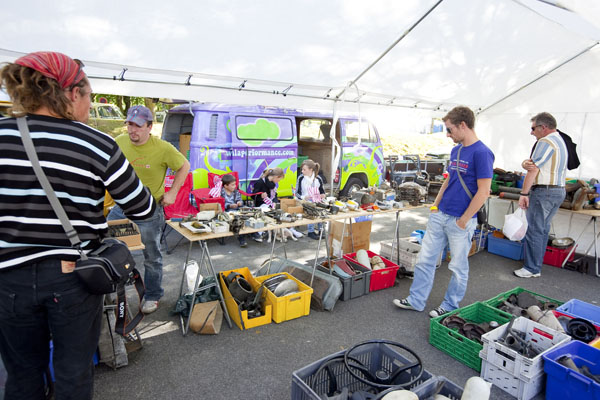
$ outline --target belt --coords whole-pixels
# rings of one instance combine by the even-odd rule
[[[562,188],[565,186],[555,185],[541,185],[537,184],[539,185],[532,185],[532,189],[539,188],[549,189],[550,188]]]

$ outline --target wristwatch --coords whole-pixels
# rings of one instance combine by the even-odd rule
[[[431,206],[430,209],[430,211],[437,211],[438,209],[438,207],[436,206]]]
[[[524,193],[520,192],[520,194],[519,192],[520,196],[524,196],[526,197],[530,196],[530,193]]]

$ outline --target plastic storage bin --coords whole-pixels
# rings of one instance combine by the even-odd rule
[[[558,363],[557,360],[564,355],[570,355],[577,367],[587,366],[592,374],[600,374],[600,349],[595,348],[578,341],[571,341],[565,345],[555,348],[543,355],[544,361],[544,370],[547,374],[546,395],[546,400],[569,400],[592,399],[596,400],[600,399],[600,385],[584,375],[568,368]]]
[[[421,249],[421,245],[410,240],[412,238],[408,237],[406,238],[400,238],[399,242],[399,246],[396,246],[395,240],[380,243],[381,249],[380,254],[395,263],[398,264],[400,273],[410,272],[414,272],[419,253]],[[440,258],[437,265],[440,265],[442,258]],[[392,254],[392,248],[394,249]]]
[[[345,301],[356,298],[369,293],[371,275],[372,271],[364,267],[357,263],[355,263],[353,267],[360,270],[361,274],[349,277],[344,277],[340,276],[334,271],[332,271],[332,275],[338,278],[342,284],[343,290],[339,298],[340,300]],[[320,264],[317,268],[321,271],[328,273],[330,272],[328,268]],[[336,260],[332,260],[333,263]]]
[[[299,292],[278,297],[273,294],[270,290],[266,289],[266,304],[272,306],[272,318],[274,322],[279,323],[310,314],[310,303],[313,290],[311,287],[303,283],[291,275],[285,272],[261,276],[254,279],[260,284],[267,279],[275,275],[284,274],[290,279],[294,280],[298,284]]]
[[[525,341],[534,345],[541,350],[539,354],[532,358],[525,357],[503,343],[498,342],[508,328],[508,324],[502,326],[481,336],[484,346],[479,355],[483,361],[481,376],[485,380],[494,384],[503,390],[519,399],[530,399],[542,391],[544,382],[542,355],[554,347],[570,341],[572,339],[567,334],[558,332],[536,322],[523,317],[518,317],[513,322],[512,329],[525,333]]]
[[[482,364],[481,377],[488,382],[489,382],[496,386],[500,389],[520,400],[528,400],[534,397],[544,389],[545,375],[543,371],[539,373],[528,381],[525,381],[517,378],[486,360],[482,358]]]
[[[515,288],[505,292],[501,293],[490,299],[483,302],[493,307],[497,307],[502,304],[502,302],[506,300],[513,294],[517,295],[523,292],[527,292],[532,295],[537,299],[544,304],[549,303],[556,304],[558,307],[564,303],[562,301],[556,300],[546,296],[539,294],[533,292],[520,287],[515,287]]]
[[[345,350],[330,355],[293,372],[292,377],[291,400],[320,400],[330,392],[332,385],[336,384],[348,388],[350,392],[368,389],[370,387],[355,378],[345,366],[342,358],[328,369],[319,369],[323,363],[337,357],[343,357]],[[394,372],[402,364],[406,364],[410,361],[393,347],[383,343],[374,343],[367,346],[361,346],[352,352],[351,356],[363,363],[373,375],[378,371]],[[433,375],[425,369],[420,379],[412,385],[409,389],[415,388],[431,379]],[[416,376],[411,369],[403,373],[404,382],[411,380]]]
[[[437,394],[444,396],[451,400],[460,400],[463,393],[463,388],[443,376],[437,376],[427,380],[427,381],[411,390],[414,393],[421,399],[426,399],[433,398]],[[443,384],[442,388],[438,393],[437,391],[438,385]]]
[[[376,270],[372,270],[370,282],[370,291],[374,291],[388,288],[394,286],[396,275],[399,269],[399,266],[385,258],[380,256],[386,268]],[[356,253],[343,254],[343,258],[359,265],[356,259]],[[379,254],[366,250],[369,258],[370,258]],[[369,266],[364,266],[370,269]]]
[[[570,247],[562,249],[551,246],[546,246],[546,251],[543,258],[543,264],[545,264],[561,268],[564,261],[571,250],[575,245],[570,246]],[[567,261],[573,261],[575,256],[575,252],[573,252]]]
[[[468,339],[456,331],[448,328],[441,323],[443,319],[450,315],[457,314],[468,322],[478,323],[496,321],[500,325],[506,323],[511,319],[511,315],[495,308],[489,306],[481,302],[477,302],[430,320],[430,333],[429,342],[435,347],[445,352],[454,358],[471,368],[477,371],[481,371],[481,360],[479,356],[480,351],[483,349],[483,345],[478,342]]]
[[[265,301],[265,315],[259,317],[248,319],[248,311],[240,311],[238,304],[231,294],[225,282],[225,277],[227,277],[229,273],[236,272],[242,275],[250,284],[254,291],[259,285],[256,281],[247,267],[221,272],[219,274],[219,281],[229,316],[234,323],[242,330],[268,324],[272,321],[272,306]]]
[[[498,238],[492,235],[488,235],[488,252],[516,260],[523,260],[523,246],[522,242],[518,241],[511,241],[507,239],[502,238]]]
[[[587,319],[595,325],[600,325],[600,307],[577,299],[571,299],[557,308],[557,311],[570,316],[580,318]]]

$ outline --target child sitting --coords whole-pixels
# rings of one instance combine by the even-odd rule
[[[222,182],[221,197],[223,197],[225,201],[225,211],[235,210],[242,206],[243,204],[240,192],[237,188],[236,181],[235,177],[231,174],[227,174],[222,177]],[[246,235],[239,235],[238,238],[241,247],[247,247]]]
[[[326,198],[322,179],[318,174],[320,168],[319,164],[310,159],[306,159],[302,164],[301,169],[302,174],[298,177],[296,196],[299,199],[315,202],[319,202]],[[307,228],[309,237],[318,241],[320,235],[315,232],[313,223],[306,226]],[[318,224],[318,229],[321,230],[321,224]]]
[[[274,203],[277,202],[277,185],[284,177],[284,172],[282,168],[268,168],[263,171],[260,178],[255,181],[253,185],[253,193],[263,192],[261,193],[263,194],[254,196],[255,207],[259,207],[263,206],[274,207]],[[257,232],[252,234],[253,239],[258,242],[262,242],[263,241],[261,232]]]

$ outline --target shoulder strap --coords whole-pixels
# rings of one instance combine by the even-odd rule
[[[29,131],[26,118],[21,117],[17,119],[17,124],[19,129],[26,153],[31,163],[35,173],[52,207],[59,219],[72,246],[80,251],[83,260],[87,259],[84,253],[79,247],[81,243],[76,231],[73,227],[68,218],[50,183],[42,169],[33,144]]]
[[[466,185],[460,173],[459,169],[460,153],[463,146],[462,144],[461,146],[458,150],[457,154],[456,167],[456,171],[461,184],[464,189],[468,195],[470,199],[474,198],[472,194]]]

